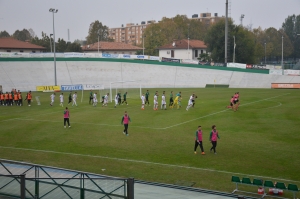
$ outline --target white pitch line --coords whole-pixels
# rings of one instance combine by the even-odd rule
[[[210,116],[224,112],[229,110],[231,109],[225,109],[227,110],[223,110],[218,112],[213,113],[203,116],[190,120],[174,125],[168,127],[162,128],[159,129],[167,129],[178,126],[184,124],[200,119]],[[277,96],[264,99],[252,102],[246,103],[240,106],[243,106],[251,104],[256,103],[267,100],[275,98],[286,95],[291,94],[289,93],[285,93],[287,94],[279,95]]]
[[[298,181],[286,179],[275,178],[266,176],[260,176],[248,174],[238,173],[220,170],[211,169],[194,167],[188,166],[177,165],[161,163],[144,161],[138,160],[127,159],[121,158],[116,158],[104,156],[88,155],[72,153],[62,152],[53,151],[43,150],[30,149],[24,148],[20,148],[10,147],[0,146],[0,148],[7,149],[18,150],[25,151],[29,151],[45,153],[50,153],[66,155],[77,156],[105,159],[121,161],[128,162],[140,163],[154,165],[169,167],[198,170],[205,171],[222,173],[234,175],[250,176],[255,177],[272,179],[280,181],[284,181],[295,182],[299,183],[300,181]]]

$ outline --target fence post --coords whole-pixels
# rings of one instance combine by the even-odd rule
[[[35,199],[39,199],[39,167],[35,166]]]
[[[127,198],[130,199],[134,199],[134,178],[128,178],[127,181]]]
[[[85,195],[84,182],[84,174],[81,174],[80,177],[80,199],[85,199]]]
[[[21,199],[25,199],[25,175],[27,174],[21,174],[20,177],[20,182],[21,180],[20,187],[20,191]]]

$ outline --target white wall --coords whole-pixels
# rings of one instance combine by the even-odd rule
[[[37,53],[42,52],[44,51],[39,50],[25,49],[0,49],[0,52],[7,52],[7,50],[10,50],[10,53],[20,52],[19,53],[22,51],[24,52],[22,53],[32,53],[34,51]]]
[[[161,49],[163,50],[159,50],[159,57],[173,58],[171,56],[171,50],[174,50],[174,58],[177,59],[197,59],[197,57],[195,57],[195,50],[198,50],[198,57],[200,56],[201,52],[201,50],[203,50],[203,53],[206,53],[206,51],[205,49],[171,49],[165,50],[167,49]]]
[[[216,84],[228,84],[232,88],[271,88],[271,83],[300,83],[300,76],[287,76],[263,74],[206,69],[174,66],[157,65],[115,62],[79,61],[57,61],[57,81],[58,85],[84,84],[102,84],[105,88],[109,88],[110,82],[134,80],[142,80],[142,87],[191,87],[205,87],[206,84],[214,84],[214,79]],[[36,86],[49,85],[54,85],[54,66],[52,61],[48,62],[44,61],[22,62],[0,62],[0,78],[3,91],[8,91],[14,88],[24,91],[35,90]],[[132,85],[128,84],[127,87],[136,87],[137,83],[132,83]]]

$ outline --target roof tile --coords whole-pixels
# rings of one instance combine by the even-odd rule
[[[205,41],[197,40],[190,40],[184,39],[182,40],[174,41],[173,43],[164,45],[158,48],[159,49],[189,49],[187,48],[194,49],[198,48],[197,49],[201,48],[206,49],[207,47],[204,42]],[[175,45],[172,44],[174,43]]]
[[[3,37],[5,38],[0,38],[0,49],[32,49],[38,49],[42,50],[46,48],[44,47],[27,42],[22,41],[15,39],[11,37]]]
[[[133,45],[119,42],[101,42],[103,41],[99,42],[99,50],[141,50],[144,49]],[[93,51],[98,50],[98,42],[95,43],[83,46],[82,49],[82,50],[87,51]]]

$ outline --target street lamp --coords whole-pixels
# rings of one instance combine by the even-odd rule
[[[99,40],[100,32],[100,28],[97,32],[98,36],[98,57],[99,55]]]
[[[54,70],[55,82],[55,86],[57,86],[56,70],[56,56],[55,41],[55,33],[54,18],[54,13],[57,13],[58,11],[58,9],[51,8],[50,7],[49,12],[52,12],[53,14],[53,42],[54,48],[53,46],[54,56]]]
[[[265,51],[265,58],[264,61],[265,59],[264,63],[266,64],[266,42],[264,43]]]
[[[142,35],[143,48],[143,62],[144,60],[144,38],[147,36]]]
[[[282,37],[282,61],[281,59],[282,72],[284,70],[283,63],[283,34]]]
[[[189,38],[190,40],[189,36],[189,32],[190,24],[188,24],[188,60],[189,58]]]
[[[235,63],[235,51],[236,45],[235,40],[235,36],[233,36],[234,40],[234,50],[233,59],[233,63]]]
[[[50,34],[50,44],[51,54],[52,52],[52,42],[51,41],[53,34]]]

